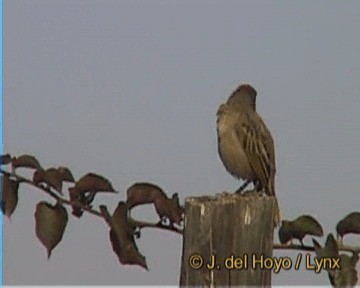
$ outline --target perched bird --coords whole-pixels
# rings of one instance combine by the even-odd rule
[[[257,92],[250,84],[245,84],[239,86],[230,96],[225,104],[221,104],[217,112],[217,127],[218,149],[219,155],[227,171],[237,178],[240,178],[248,182],[253,182],[258,191],[263,190],[266,195],[275,196],[275,173],[276,171],[274,142],[271,133],[260,116],[256,111],[256,100]],[[280,218],[280,212],[277,200],[276,201],[276,210],[274,224],[278,225]]]
[[[353,212],[349,214],[345,217],[345,218],[338,222],[337,226],[336,227],[338,238],[342,240],[345,234],[353,233],[354,234],[360,234],[360,212]]]

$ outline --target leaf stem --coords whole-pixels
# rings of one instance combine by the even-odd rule
[[[100,205],[98,210],[85,205],[77,201],[73,201],[62,197],[53,191],[48,187],[40,183],[38,184],[33,183],[31,180],[19,175],[14,172],[12,173],[4,170],[0,167],[0,173],[1,173],[10,177],[16,178],[19,183],[26,183],[41,190],[53,198],[60,203],[66,205],[78,207],[89,213],[102,218],[106,221],[110,228],[111,226],[111,217],[105,205]],[[134,219],[129,216],[129,220],[134,227],[145,228],[156,228],[173,232],[175,232],[182,235],[182,229],[171,226],[163,225],[161,222],[155,223],[140,221]]]

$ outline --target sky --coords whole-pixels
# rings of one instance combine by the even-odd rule
[[[126,189],[135,182],[149,181],[160,186],[170,195],[177,191],[183,204],[185,197],[207,195],[236,190],[241,183],[226,172],[217,153],[216,110],[239,84],[250,83],[258,91],[257,109],[267,123],[275,139],[277,172],[276,187],[283,218],[292,219],[304,214],[311,214],[322,223],[326,234],[334,231],[335,224],[351,211],[360,211],[360,196],[358,183],[360,167],[360,112],[360,39],[357,34],[360,23],[360,1],[190,1],[44,0],[3,0],[3,151],[13,155],[34,154],[44,167],[68,166],[77,179],[90,171],[106,176],[120,193],[116,195],[100,195],[94,205],[106,204],[111,212],[120,200],[126,200]],[[34,210],[38,202],[47,198],[41,191],[21,184],[18,207],[10,220],[3,218],[3,280],[5,285],[156,285],[160,284],[175,285],[179,283],[182,241],[178,234],[146,228],[137,242],[141,253],[146,256],[150,272],[134,266],[122,266],[113,252],[108,237],[108,228],[101,219],[92,215],[85,215],[80,219],[70,218],[62,241],[47,260],[45,249],[35,237]],[[303,270],[283,271],[273,277],[273,285],[328,285],[327,274]],[[139,207],[134,214],[141,219],[157,219],[153,207]],[[359,237],[345,237],[347,244],[360,245]],[[297,256],[295,252],[275,251],[274,256]],[[304,243],[311,244],[311,238],[306,238]]]

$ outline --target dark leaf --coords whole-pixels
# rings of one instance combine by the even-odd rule
[[[134,227],[132,227],[128,221],[127,215],[128,211],[126,203],[120,201],[111,218],[112,226],[110,233],[110,240],[114,251],[118,257],[121,264],[138,265],[148,270],[148,269],[145,257],[139,253],[138,249],[134,240]]]
[[[341,241],[345,234],[353,233],[354,234],[360,234],[360,212],[353,212],[349,214],[346,217],[337,223],[336,230],[338,235],[341,239]]]
[[[45,180],[48,185],[52,187],[61,194],[62,194],[62,178],[58,170],[54,168],[50,168],[46,170],[45,171]]]
[[[68,221],[67,211],[63,206],[58,203],[54,206],[44,201],[37,203],[35,214],[36,228],[36,234],[41,243],[44,245],[47,251],[48,258],[50,258],[52,250],[54,249],[61,240]]]
[[[32,180],[35,185],[37,185],[45,181],[45,171],[42,169],[38,170],[36,170],[33,175],[33,179]]]
[[[175,223],[179,225],[183,218],[182,216],[184,212],[183,208],[179,205],[178,201],[179,202],[177,197],[175,197],[170,199],[164,198],[157,198],[154,203],[156,211],[162,221],[169,219],[171,226],[174,222]]]
[[[339,253],[338,252],[338,245],[332,233],[328,234],[324,247],[320,247],[322,246],[314,239],[313,238],[313,242],[315,250],[317,257],[322,258],[331,258],[338,257]]]
[[[167,197],[163,190],[158,186],[150,183],[143,182],[139,182],[134,184],[127,189],[127,202],[129,209],[137,205],[139,205],[149,203],[154,203],[156,198],[157,199],[161,198],[166,199]]]
[[[323,236],[323,230],[321,225],[311,216],[307,215],[303,215],[292,221],[288,221],[286,220],[282,221],[282,225],[279,230],[279,239],[281,243],[286,243],[294,239],[298,239],[303,246],[303,238],[307,235],[319,236]]]
[[[19,182],[17,181],[11,180],[8,175],[1,175],[1,180],[3,189],[2,194],[1,208],[4,215],[6,215],[10,220],[10,218],[14,211],[17,205],[18,201],[18,194]]]
[[[13,169],[21,167],[26,168],[32,168],[38,170],[42,169],[42,168],[39,162],[34,156],[25,154],[18,157],[13,157],[12,162]]]
[[[293,234],[292,230],[291,221],[285,220],[284,219],[281,223],[281,225],[278,231],[279,240],[282,244],[286,244],[287,243],[293,239]]]
[[[76,189],[79,193],[94,192],[117,192],[113,189],[112,185],[109,180],[105,178],[102,176],[92,173],[88,173],[82,177],[75,183],[75,187]]]
[[[121,246],[117,236],[115,232],[111,228],[110,233],[110,239],[113,249],[113,250],[118,257],[120,263],[124,265],[138,265],[142,267],[147,270],[148,270],[148,268],[145,257],[139,253],[135,243],[132,245],[125,246]]]
[[[70,182],[74,183],[75,181],[73,176],[70,170],[66,167],[63,167],[61,166],[57,168],[59,174],[60,174],[62,181]]]
[[[11,160],[11,155],[9,154],[2,154],[4,155],[0,155],[0,159],[1,165],[6,165],[10,163],[12,159]]]
[[[67,190],[69,191],[69,196],[71,201],[78,202],[81,204],[85,205],[85,195],[78,192],[75,188],[71,187]],[[82,208],[78,206],[72,205],[72,214],[77,217],[80,218],[83,214],[83,210]]]
[[[340,269],[335,270],[334,273],[330,274],[329,275],[331,283],[336,287],[355,287],[357,283],[358,279],[356,268],[356,264],[359,258],[360,257],[356,254],[352,254],[354,255],[352,257],[348,255],[344,254],[340,254]]]
[[[49,186],[53,188],[62,195],[62,178],[60,174],[57,169],[53,168],[49,168],[46,170],[36,170],[33,175],[33,180],[34,184],[38,185],[40,183],[45,183]]]
[[[318,259],[338,259],[339,255],[338,246],[333,234],[329,233],[327,237],[324,247],[320,247],[322,246],[314,239],[313,240],[312,238],[315,251],[316,254]],[[334,287],[334,280],[335,270],[331,269],[325,269],[328,271],[328,275],[331,283]]]

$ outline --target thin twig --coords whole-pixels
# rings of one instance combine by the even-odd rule
[[[105,205],[100,205],[98,210],[85,205],[79,202],[66,199],[53,192],[50,188],[43,185],[34,183],[30,180],[20,175],[6,171],[0,168],[0,173],[1,173],[10,177],[14,177],[20,183],[26,183],[43,191],[60,203],[66,205],[78,207],[89,213],[102,218],[107,222],[107,223],[111,228],[111,217]],[[145,228],[155,228],[169,231],[179,233],[177,234],[182,234],[182,230],[172,226],[167,226],[160,223],[154,223],[136,220],[130,217],[129,220],[134,227]]]
[[[165,225],[160,222],[156,223],[154,223],[143,221],[136,220],[131,217],[129,217],[128,220],[132,225],[132,226],[142,228],[157,228],[169,231],[175,232],[181,235],[183,234],[182,230],[183,229],[177,228],[174,226],[169,226]]]
[[[12,173],[5,171],[2,169],[0,169],[0,172],[10,177],[15,177],[19,182],[20,183],[26,183],[43,191],[56,200],[60,203],[81,208],[89,213],[90,213],[97,216],[102,217],[102,214],[98,211],[89,207],[90,206],[83,205],[82,203],[75,201],[73,201],[63,198],[54,192],[49,188],[43,185],[34,183],[30,180],[20,175]]]
[[[315,251],[314,247],[312,246],[305,246],[293,244],[286,244],[274,243],[273,245],[273,249],[282,250],[291,250],[310,251]],[[338,250],[340,251],[344,251],[351,252],[355,254],[359,254],[360,252],[360,247],[356,246],[345,245],[341,243],[338,243]]]

